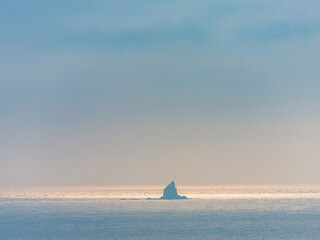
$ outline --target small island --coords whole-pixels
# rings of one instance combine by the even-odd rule
[[[187,199],[187,197],[185,196],[178,195],[177,190],[175,186],[175,184],[173,180],[164,190],[163,193],[163,197],[162,195],[161,199],[171,200],[178,199]]]

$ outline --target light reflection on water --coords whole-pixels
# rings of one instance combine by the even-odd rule
[[[159,200],[164,186],[151,186],[115,187],[74,187],[22,188],[0,189],[0,239],[11,240],[95,240],[108,239],[127,240],[172,239],[176,240],[207,239],[241,239],[245,240],[258,239],[319,239],[320,233],[320,186],[178,186],[179,194],[186,195],[191,199],[185,200]],[[157,200],[146,200],[150,197]]]
[[[0,198],[21,199],[32,199],[36,198],[41,199],[135,199],[158,198],[162,195],[162,191],[165,186],[103,186],[99,187],[44,187],[4,188],[0,188]],[[178,186],[178,191],[180,195],[185,195],[189,198],[196,199],[301,199],[320,199],[320,186],[310,185],[241,185],[236,186]]]

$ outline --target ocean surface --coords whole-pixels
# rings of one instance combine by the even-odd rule
[[[0,240],[62,240],[145,239],[244,239],[248,240],[253,239],[320,239],[320,186],[265,186],[177,186],[179,194],[185,195],[191,199],[184,200],[159,200],[164,186],[108,187],[18,188],[0,188]]]

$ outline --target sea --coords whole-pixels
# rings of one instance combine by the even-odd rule
[[[181,240],[196,239],[204,240],[209,239],[297,239],[301,240],[314,239],[320,239],[320,186],[298,185],[283,186],[277,185],[252,185],[248,186],[177,186],[179,195],[185,195],[190,199],[182,200],[160,200],[164,186],[118,186],[80,187],[46,187],[0,188],[0,240],[94,240],[113,239],[117,240],[150,239],[177,239]]]

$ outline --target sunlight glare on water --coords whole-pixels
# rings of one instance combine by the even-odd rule
[[[36,198],[43,199],[135,199],[158,198],[162,195],[162,191],[165,186],[100,186],[96,187],[45,187],[3,188],[0,192],[0,198],[18,198],[32,199]],[[230,186],[178,186],[178,190],[179,194],[188,196],[188,198],[197,199],[296,199],[300,198],[311,199],[320,199],[320,186],[308,185],[281,185],[283,186],[275,185],[238,185],[234,186]]]
[[[171,239],[175,240],[210,239],[241,239],[245,240],[258,239],[305,239],[319,239],[320,233],[320,186],[255,186],[177,186],[179,194],[185,195],[190,199],[184,200],[160,200],[164,186],[130,186],[84,187],[1,188],[0,193],[0,239],[11,240],[96,240],[107,239],[128,240]]]

